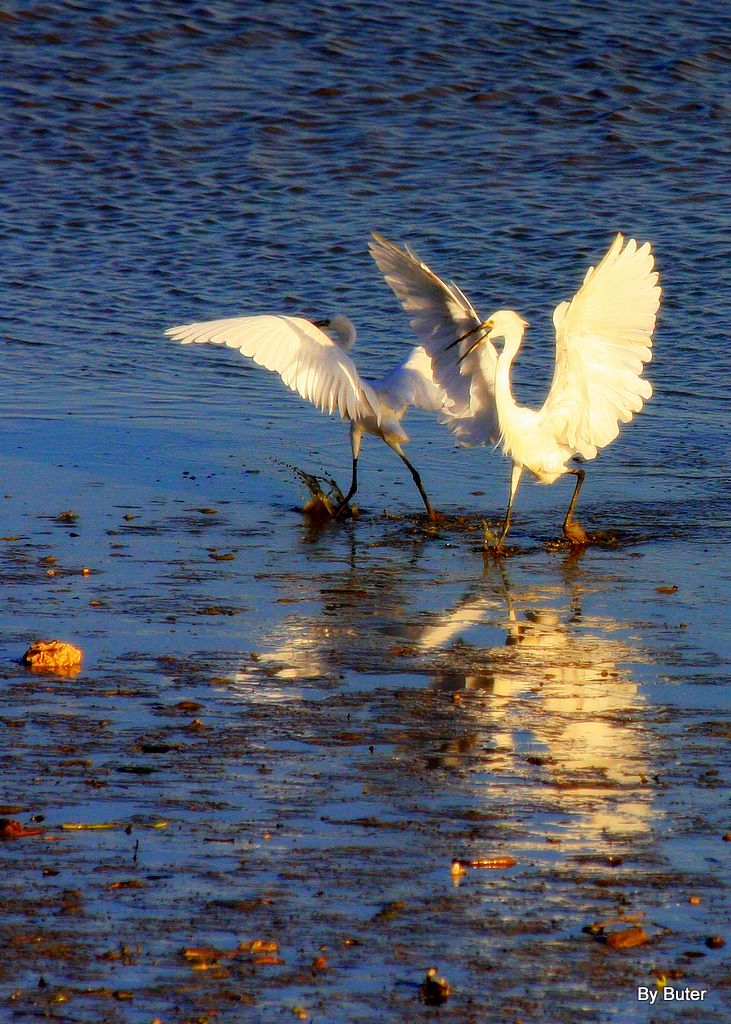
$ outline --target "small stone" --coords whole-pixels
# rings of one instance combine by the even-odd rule
[[[626,949],[638,946],[643,945],[649,941],[649,936],[641,926],[635,926],[629,928],[614,932],[606,937],[606,944],[613,949]]]
[[[273,940],[257,939],[241,942],[238,947],[239,951],[255,954],[266,954],[277,953],[279,949],[278,943]]]
[[[200,703],[192,700],[180,700],[174,707],[182,712],[194,712],[200,710],[204,706]]]
[[[41,640],[33,643],[25,653],[22,660],[35,671],[44,672],[53,672],[61,674],[74,674],[80,670],[83,656],[82,650],[69,643],[58,640],[47,641]]]
[[[451,994],[451,988],[446,979],[437,977],[437,969],[433,967],[428,969],[427,973],[420,987],[420,997],[425,1004],[431,1006],[437,1006],[443,1004],[448,999]]]
[[[708,948],[713,949],[719,949],[725,946],[725,939],[721,936],[715,935],[709,937],[705,940],[705,944]]]
[[[201,719],[195,718],[185,727],[187,731],[194,732],[202,732],[207,731],[209,727],[204,724]]]
[[[452,862],[451,867],[451,874],[455,879],[459,879],[467,873],[467,869],[464,863],[460,860],[455,858]]]

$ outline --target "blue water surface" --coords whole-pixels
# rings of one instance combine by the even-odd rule
[[[698,871],[709,921],[676,926],[687,945],[720,925],[720,823],[688,838],[684,829],[722,813],[715,794],[693,788],[706,754],[685,753],[685,728],[716,737],[728,676],[731,249],[731,23],[723,4],[621,0],[607,4],[470,0],[455,4],[282,0],[208,3],[10,0],[0,13],[4,55],[0,72],[0,241],[0,433],[3,449],[4,535],[29,539],[7,561],[1,653],[8,664],[33,632],[81,637],[91,670],[146,658],[147,715],[157,715],[153,656],[213,651],[237,664],[255,650],[276,667],[252,679],[248,661],[216,712],[228,729],[258,701],[290,707],[314,678],[347,689],[488,690],[495,698],[469,726],[502,760],[441,788],[442,807],[484,807],[519,833],[536,871],[520,884],[476,882],[452,919],[442,905],[444,877],[421,819],[430,791],[398,767],[404,738],[394,737],[383,773],[398,789],[402,818],[418,829],[417,847],[389,836],[400,889],[379,877],[385,894],[412,902],[420,884],[433,886],[423,926],[462,990],[452,1021],[474,1020],[469,1000],[493,990],[499,1020],[645,1021],[652,1017],[632,988],[680,962],[663,947],[622,962],[627,984],[588,985],[579,970],[540,979],[552,1002],[528,1004],[526,974],[509,990],[509,953],[486,934],[461,958],[455,943],[462,923],[511,905],[517,916],[550,918],[543,817],[531,818],[507,750],[544,759],[559,795],[545,813],[551,829],[580,851],[604,856],[612,828],[639,858],[657,908],[669,899],[661,871]],[[372,229],[412,246],[437,272],[458,282],[482,314],[512,306],[532,324],[513,372],[517,398],[538,406],[553,374],[552,308],[572,295],[619,231],[653,245],[664,294],[649,368],[655,397],[589,469],[580,509],[588,527],[618,531],[620,550],[589,551],[578,569],[544,550],[564,516],[568,487],[521,487],[513,536],[526,555],[483,576],[478,533],[400,548],[382,511],[419,518],[420,501],[403,467],[380,442],[366,438],[361,463],[362,521],[313,537],[301,525],[302,488],[291,466],[349,479],[347,426],[325,417],[234,352],[203,346],[180,347],[162,336],[174,324],[244,314],[349,315],[358,326],[357,367],[374,378],[403,359],[413,340],[406,317],[367,254]],[[487,449],[460,450],[427,413],[408,418],[411,456],[436,507],[479,523],[504,508],[509,467]],[[426,966],[411,937],[412,953],[373,950],[319,1012],[320,1021],[432,1019],[408,987]],[[360,772],[369,755],[305,754],[296,731],[280,743],[281,794],[299,765],[319,765],[302,789],[333,784],[322,818],[368,813]],[[260,831],[281,812],[305,847],[325,856],[335,826],[265,785],[250,764],[246,793],[234,767],[224,779]],[[572,788],[595,751],[610,779],[615,734],[618,765],[635,779],[682,777],[682,790],[627,799]],[[278,1020],[313,991],[297,981],[265,998],[251,1020]],[[715,987],[708,1020],[725,1021],[715,959],[704,949],[687,978]],[[160,991],[109,1018],[124,1021],[176,1020]],[[574,919],[562,907],[555,933],[581,938],[581,926],[613,908],[583,905]],[[354,921],[373,917],[373,883],[366,909],[344,884],[332,901]],[[167,865],[201,857],[202,841],[179,832]],[[74,569],[74,581],[34,577],[42,553]],[[315,880],[306,895],[290,893],[293,912],[319,923]],[[160,929],[156,956],[168,963],[183,940]],[[272,877],[292,864],[285,832],[270,860]],[[532,633],[535,608],[555,610],[560,625]],[[157,985],[157,961],[143,965],[129,987]],[[132,730],[138,708],[121,696],[120,728]],[[189,894],[175,890],[169,906],[180,926]],[[554,937],[520,952],[539,965]],[[201,609],[224,602],[238,614],[201,617]],[[528,649],[537,636],[549,651],[540,666]],[[53,519],[64,508],[79,513],[75,529]],[[48,716],[73,705],[50,696]],[[88,603],[96,597],[110,610],[104,619]],[[281,661],[292,689],[277,689]],[[101,573],[79,582],[82,564]],[[668,1021],[685,1008],[663,1006]]]
[[[2,80],[2,215],[3,410],[8,431],[15,416],[56,417],[67,412],[104,422],[134,420],[187,429],[209,424],[235,446],[256,442],[265,416],[286,421],[266,434],[266,448],[298,453],[288,422],[306,423],[328,443],[329,429],[263,373],[239,364],[231,353],[178,351],[160,335],[169,324],[235,314],[279,311],[319,316],[344,309],[361,328],[360,366],[373,375],[402,358],[411,339],[405,317],[370,261],[365,244],[372,229],[413,245],[441,273],[456,279],[486,316],[496,306],[515,306],[533,325],[516,371],[519,396],[537,401],[552,372],[551,310],[578,287],[587,266],[599,259],[617,230],[654,243],[665,295],[650,374],[658,397],[624,440],[621,464],[674,472],[663,490],[683,489],[677,471],[713,465],[703,490],[718,496],[719,456],[726,456],[728,298],[730,28],[724,14],[701,4],[615,3],[609,11],[587,5],[471,3],[444,10],[426,4],[272,3],[13,4],[4,9],[6,49]]]

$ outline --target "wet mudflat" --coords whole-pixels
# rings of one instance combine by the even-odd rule
[[[0,311],[0,819],[0,1020],[85,1024],[351,1022],[728,1022],[728,725],[729,640],[728,279],[730,42],[724,5],[513,3],[298,3],[9,2],[3,8],[2,169]],[[443,276],[456,279],[483,315],[509,305],[532,323],[514,373],[517,400],[539,407],[553,370],[552,309],[571,296],[617,232],[652,242],[665,291],[648,375],[656,396],[589,469],[577,518],[605,541],[576,557],[551,545],[569,500],[566,486],[520,486],[508,560],[482,560],[480,520],[504,509],[508,467],[487,450],[459,451],[431,418],[408,416],[409,453],[435,506],[450,517],[435,531],[425,529],[413,483],[386,447],[367,438],[360,467],[362,518],[324,531],[306,524],[295,467],[348,483],[347,427],[320,415],[231,351],[173,345],[162,331],[185,321],[276,312],[319,319],[346,312],[358,325],[357,365],[368,378],[402,362],[415,338],[366,252],[372,229],[412,246]],[[34,639],[62,639],[84,649],[82,670],[73,676],[34,675],[19,659]],[[665,982],[679,998],[638,1001],[638,986],[660,997]]]
[[[392,518],[373,508],[349,524],[312,529],[292,505],[215,501],[215,483],[201,485],[195,496],[137,490],[130,505],[118,502],[117,483],[80,481],[83,513],[67,517],[62,473],[45,468],[47,512],[40,516],[27,498],[5,497],[2,550],[5,603],[1,698],[3,814],[28,832],[0,843],[3,884],[3,1012],[5,1019],[93,1022],[311,1021],[593,1021],[671,1019],[725,1020],[729,980],[715,937],[728,938],[728,741],[725,591],[707,571],[710,562],[728,564],[728,547],[683,536],[681,510],[666,509],[665,539],[658,539],[655,516],[618,530],[615,546],[576,553],[550,546],[551,517],[518,523],[512,557],[482,560],[478,514],[448,516],[436,531],[402,507]],[[17,663],[28,641],[50,632],[83,647],[86,659],[78,676],[38,675]],[[706,993],[701,1007],[675,999],[653,1009],[636,998],[639,985],[661,993],[663,985]],[[452,989],[442,1006],[426,1005],[420,983],[433,965]]]

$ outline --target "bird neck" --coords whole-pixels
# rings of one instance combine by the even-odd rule
[[[341,314],[330,319],[330,326],[331,332],[336,336],[332,339],[346,352],[350,351],[354,345],[356,340],[356,330],[355,326],[349,318]]]
[[[513,396],[510,375],[511,366],[520,344],[520,338],[510,338],[506,336],[503,349],[498,357],[495,375],[495,399],[499,418],[502,425],[517,407]]]

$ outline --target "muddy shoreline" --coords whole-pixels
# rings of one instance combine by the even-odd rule
[[[727,928],[728,823],[722,793],[728,765],[720,654],[708,649],[704,623],[723,609],[701,576],[679,571],[706,556],[683,541],[624,543],[572,557],[534,543],[501,562],[479,557],[479,530],[459,524],[429,532],[416,516],[395,520],[369,511],[351,524],[313,532],[293,509],[186,502],[165,495],[124,508],[106,504],[100,487],[97,516],[35,516],[8,498],[3,558],[6,608],[0,715],[4,735],[2,815],[40,832],[0,843],[4,880],[3,1001],[8,1019],[125,1022],[430,1020],[480,1021],[650,1020],[638,986],[704,989],[703,1021],[723,1021],[728,987],[725,951],[705,944]],[[72,678],[34,673],[17,663],[23,640],[49,630],[85,648],[84,668]],[[585,929],[603,921],[609,932],[641,925],[647,941],[619,950]],[[440,1007],[425,1005],[420,984],[433,965],[452,989]],[[515,865],[451,872],[452,861],[508,857]],[[680,1001],[663,1005],[663,1019],[689,1011]]]

